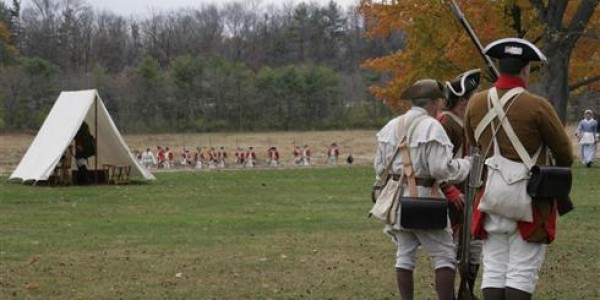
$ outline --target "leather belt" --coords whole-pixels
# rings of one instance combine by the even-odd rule
[[[435,181],[434,179],[416,178],[415,177],[416,185],[418,186],[427,187],[431,187],[434,185]],[[401,175],[399,174],[392,174],[392,179],[396,181],[397,181],[400,179]]]

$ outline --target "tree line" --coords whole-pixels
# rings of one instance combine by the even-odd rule
[[[31,5],[21,8],[21,0],[14,0],[9,4],[0,1],[0,131],[36,130],[40,126],[60,91],[97,88],[119,128],[128,133],[189,131],[309,130],[351,128],[374,128],[386,121],[390,113],[383,103],[374,100],[367,90],[367,86],[384,79],[381,74],[359,68],[365,58],[388,54],[403,47],[403,36],[399,32],[384,39],[366,40],[363,17],[352,8],[344,8],[332,1],[325,5],[302,2],[298,4],[262,5],[252,2],[233,2],[222,5],[204,5],[197,8],[155,12],[145,17],[125,17],[110,11],[95,11],[86,0],[32,0]]]

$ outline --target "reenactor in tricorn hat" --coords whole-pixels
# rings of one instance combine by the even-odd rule
[[[463,120],[466,108],[470,97],[472,96],[479,86],[481,73],[479,69],[474,69],[461,74],[456,78],[450,82],[446,82],[447,93],[447,98],[446,106],[439,119],[447,133],[454,146],[453,153],[456,157],[461,157],[465,155],[467,150],[464,144],[464,125]]]
[[[399,133],[408,137],[408,151],[413,171],[416,188],[417,197],[442,197],[438,182],[461,181],[467,177],[471,165],[468,159],[453,159],[452,154],[452,144],[440,123],[434,117],[442,108],[445,89],[443,83],[430,79],[424,79],[417,82],[402,93],[401,99],[411,100],[413,107],[404,114],[392,120],[377,133],[378,145],[374,165],[377,177],[384,176],[389,162],[395,157],[391,166],[391,180],[399,180],[400,174],[410,169],[403,167],[409,163],[402,155],[393,155],[399,143]],[[453,299],[456,257],[452,235],[449,225],[441,229],[425,230],[411,229],[401,226],[402,216],[393,226],[388,224],[384,230],[397,245],[396,264],[397,282],[401,297],[405,299],[413,299],[413,273],[416,263],[416,251],[419,246],[423,247],[432,258],[435,268],[435,284],[439,299]],[[404,188],[404,196],[411,195],[410,188]],[[442,215],[444,223],[448,215]]]
[[[476,91],[479,85],[481,73],[479,69],[474,69],[461,74],[451,81],[446,83],[447,93],[447,100],[445,110],[439,115],[438,119],[442,125],[454,147],[453,154],[455,158],[461,158],[466,156],[468,148],[465,144],[463,119],[469,99]],[[455,185],[446,183],[441,186],[446,198],[450,202],[449,211],[450,219],[454,235],[454,241],[458,245],[460,223],[462,222],[464,213],[464,184],[457,184]],[[470,241],[469,271],[468,278],[469,291],[473,291],[475,281],[479,268],[482,243],[479,239]],[[458,246],[456,250],[460,250]]]
[[[494,87],[476,94],[470,99],[465,117],[465,128],[469,144],[478,146],[487,159],[486,165],[492,164],[494,171],[511,166],[516,162],[524,166],[532,164],[545,165],[545,155],[541,155],[536,159],[542,148],[548,148],[552,153],[558,166],[571,166],[573,158],[571,143],[554,109],[547,100],[526,90],[530,73],[530,61],[546,61],[546,57],[536,46],[525,40],[517,38],[504,38],[489,44],[484,50],[486,55],[499,60],[500,76]],[[557,214],[555,200],[534,201],[530,204],[525,203],[522,209],[512,209],[512,213],[526,212],[527,216],[517,219],[500,208],[489,209],[486,202],[497,200],[502,203],[514,204],[516,199],[510,198],[491,197],[495,191],[492,185],[486,185],[485,191],[479,193],[474,206],[473,230],[476,238],[483,239],[483,270],[482,291],[485,299],[509,299],[514,300],[531,299],[544,258],[546,245],[554,239]],[[484,171],[487,184],[492,183],[489,166]],[[529,169],[521,167],[526,173]],[[529,174],[522,174],[525,179]],[[494,180],[501,179],[497,175]]]

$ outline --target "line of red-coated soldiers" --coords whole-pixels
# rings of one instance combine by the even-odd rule
[[[198,169],[208,168],[209,169],[224,168],[228,167],[228,154],[222,145],[218,150],[213,147],[207,148],[205,152],[201,147],[196,147],[196,151],[193,152],[184,148],[177,159],[172,150],[168,147],[157,146],[157,151],[155,155],[149,148],[142,152],[134,150],[133,153],[140,163],[147,168],[171,169],[177,166],[186,168],[190,167]],[[234,164],[246,168],[253,168],[257,163],[257,156],[253,147],[242,148],[238,147],[234,154]],[[293,164],[297,165],[308,166],[311,164],[311,149],[307,144],[303,147],[297,146],[292,150],[293,160]],[[267,149],[265,162],[267,166],[274,167],[280,165],[280,156],[278,148],[275,145]],[[332,143],[326,150],[327,164],[332,165],[337,165],[337,161],[340,153],[336,143]],[[352,163],[352,156],[350,155],[347,160],[348,163]]]

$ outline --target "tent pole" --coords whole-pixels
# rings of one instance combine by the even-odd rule
[[[95,163],[94,169],[95,179],[95,184],[98,185],[98,119],[97,121],[98,113],[98,96],[96,95],[94,99],[94,110],[95,118],[94,116],[95,127],[94,125],[96,143],[95,144],[95,154],[94,165]]]

